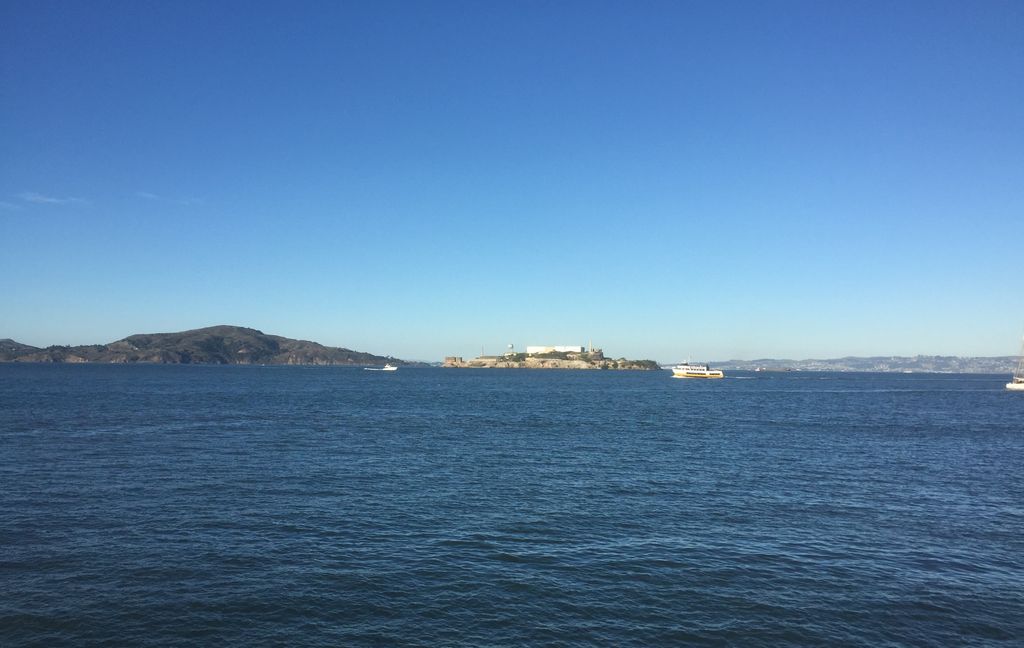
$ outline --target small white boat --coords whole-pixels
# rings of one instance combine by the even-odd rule
[[[704,364],[695,364],[688,362],[676,365],[672,369],[673,377],[678,378],[724,378],[724,372],[720,370],[710,369],[708,365]]]
[[[1018,363],[1016,370],[1013,375],[1011,382],[1006,384],[1006,389],[1014,391],[1024,391],[1024,344],[1023,342]]]
[[[376,367],[364,367],[364,370],[373,371],[397,371],[398,367],[389,363],[382,368]]]

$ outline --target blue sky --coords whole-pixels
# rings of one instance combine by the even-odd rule
[[[109,342],[127,335],[230,324],[367,351],[430,360],[526,345],[594,343],[613,355],[660,360],[913,354],[1006,355],[1016,352],[1024,321],[1021,264],[1024,212],[1024,3],[996,2],[364,2],[5,2],[0,5],[0,336],[38,345]]]

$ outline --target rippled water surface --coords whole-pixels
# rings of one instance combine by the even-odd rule
[[[721,381],[674,381],[666,373],[411,369],[386,374],[349,368],[0,365],[0,645],[458,645],[647,646],[670,645],[1019,645],[1024,632],[1024,395],[1004,392],[1006,377],[838,374],[733,374]]]

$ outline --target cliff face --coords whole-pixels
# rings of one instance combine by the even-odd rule
[[[457,368],[498,368],[521,369],[570,369],[593,370],[656,370],[661,369],[656,362],[650,360],[604,359],[596,360],[543,358],[529,357],[522,359],[510,359],[503,357],[494,358],[476,358],[466,361],[449,360],[442,366]]]
[[[405,364],[394,358],[374,355],[343,348],[327,347],[314,342],[269,335],[255,329],[231,326],[217,326],[175,333],[137,334],[106,345],[54,346],[41,349],[7,340],[0,341],[0,361],[31,362],[161,363],[168,364],[276,364],[331,365]]]

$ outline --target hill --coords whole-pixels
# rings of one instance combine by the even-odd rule
[[[22,354],[38,351],[38,348],[23,344],[8,338],[0,340],[0,360],[5,360],[12,359]]]
[[[304,365],[343,365],[408,364],[395,358],[375,355],[343,348],[327,347],[314,342],[269,335],[255,329],[233,326],[216,326],[174,333],[136,334],[106,345],[52,346],[42,349],[19,343],[9,339],[0,340],[0,362],[58,362],[196,364],[281,364]]]

